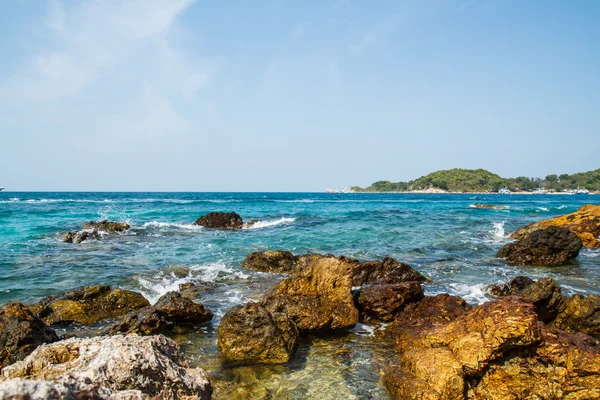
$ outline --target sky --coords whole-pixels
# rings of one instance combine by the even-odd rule
[[[262,1],[127,0],[49,1],[1,0],[0,5],[0,186],[17,191],[318,191],[372,183],[379,180],[406,181],[443,168],[484,168],[506,177],[542,177],[554,173],[570,173],[600,169],[600,0],[396,0],[354,1],[350,0]]]

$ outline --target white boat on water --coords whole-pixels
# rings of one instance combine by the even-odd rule
[[[0,187],[0,191],[4,190],[4,187]]]
[[[589,190],[588,190],[584,188],[583,189],[578,187],[577,189],[572,189],[568,191],[568,194],[589,194]]]

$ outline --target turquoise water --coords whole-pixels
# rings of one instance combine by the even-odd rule
[[[600,293],[600,251],[584,249],[575,262],[559,268],[526,268],[506,266],[494,255],[507,240],[506,234],[523,225],[542,219],[571,212],[587,203],[600,203],[600,196],[532,195],[343,194],[285,193],[47,193],[0,192],[0,305],[15,300],[29,302],[83,285],[108,284],[139,291],[152,301],[184,282],[209,282],[212,288],[199,299],[216,313],[216,319],[192,336],[178,339],[194,362],[210,371],[218,382],[243,381],[248,376],[244,369],[223,369],[218,362],[215,334],[219,319],[229,307],[257,298],[283,277],[243,270],[240,265],[246,254],[257,250],[284,249],[297,253],[326,252],[364,259],[379,259],[388,256],[407,262],[434,280],[426,289],[427,294],[446,292],[459,295],[475,304],[486,300],[484,286],[524,274],[534,277],[553,276],[568,293]],[[361,325],[347,336],[326,341],[319,337],[308,340],[299,350],[300,363],[282,367],[254,368],[252,389],[276,398],[278,392],[307,397],[320,379],[323,387],[336,388],[334,398],[385,398],[372,358],[379,352],[370,340],[373,328]],[[82,244],[63,243],[60,238],[67,230],[76,230],[87,221],[101,219],[125,221],[133,225],[129,232]],[[211,211],[236,211],[246,220],[261,220],[256,228],[239,231],[216,231],[190,225],[200,216]],[[510,206],[508,210],[488,210],[469,208],[475,202]],[[338,358],[339,347],[348,348],[352,355]],[[322,360],[330,360],[331,374],[324,373]],[[275,384],[272,376],[280,376]]]

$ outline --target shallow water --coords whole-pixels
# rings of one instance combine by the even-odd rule
[[[214,320],[194,334],[176,338],[193,364],[201,366],[210,372],[217,388],[216,398],[388,398],[379,381],[380,365],[390,351],[381,341],[374,339],[372,327],[360,326],[348,334],[327,338],[304,338],[293,362],[286,366],[230,368],[222,366],[217,356],[216,328],[221,317],[230,307],[258,298],[283,277],[241,269],[241,262],[249,252],[271,249],[286,249],[296,253],[325,252],[365,259],[379,259],[390,256],[409,263],[434,281],[426,287],[426,294],[446,292],[458,295],[475,304],[486,300],[485,286],[523,274],[533,277],[552,276],[568,293],[600,293],[600,251],[585,249],[572,264],[557,268],[524,268],[507,266],[493,256],[507,240],[506,233],[534,221],[571,212],[587,203],[600,203],[600,196],[530,195],[334,194],[280,193],[32,193],[0,192],[0,305],[15,300],[29,302],[83,285],[108,284],[139,291],[152,301],[184,282],[208,282],[212,285],[199,300],[216,313]],[[126,221],[132,225],[130,231],[94,242],[70,245],[59,240],[65,231],[78,229],[86,221],[100,219]],[[190,225],[194,220],[209,211],[236,211],[246,220],[254,219],[262,221],[251,229],[234,232],[210,230]],[[472,203],[487,203],[510,206],[505,211],[469,208]]]

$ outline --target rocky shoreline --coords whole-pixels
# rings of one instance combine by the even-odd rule
[[[287,276],[258,299],[232,308],[219,321],[217,340],[223,365],[240,366],[275,365],[294,361],[299,342],[315,335],[325,340],[343,334],[361,323],[380,327],[371,340],[389,353],[380,373],[390,396],[395,399],[466,399],[559,398],[587,399],[600,398],[600,295],[564,297],[561,288],[550,277],[534,281],[523,277],[486,289],[496,300],[473,307],[461,298],[445,294],[425,296],[423,288],[430,280],[414,268],[393,258],[365,261],[328,254],[296,254],[281,250],[251,253],[242,264],[245,269]],[[153,306],[138,293],[106,286],[85,287],[45,299],[29,306],[12,302],[0,310],[0,399],[32,398],[141,399],[150,398],[183,399],[210,399],[214,388],[203,369],[189,368],[176,343],[164,336],[184,335],[213,319],[213,313],[201,304],[202,290],[189,285],[163,295]],[[598,246],[591,238],[600,234],[600,206],[589,205],[572,214],[528,226],[514,234],[516,240],[498,253],[513,265],[560,265],[576,257],[580,248]],[[101,327],[99,336],[87,338],[59,336],[54,329],[62,326]],[[244,221],[233,215],[216,215],[209,224],[211,229],[240,229]],[[226,387],[218,384],[215,393],[222,399],[237,391],[234,382]]]

